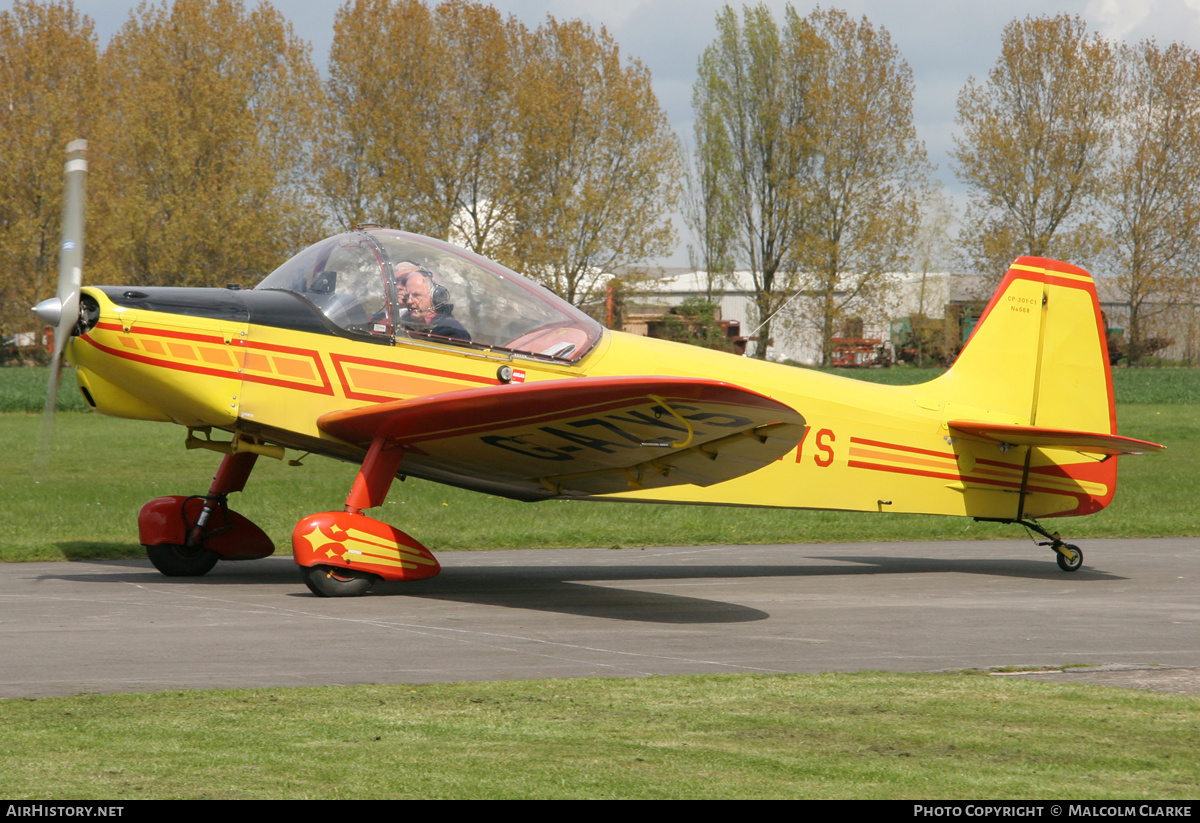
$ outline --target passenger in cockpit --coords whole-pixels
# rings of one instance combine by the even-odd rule
[[[452,315],[453,307],[447,288],[439,283],[429,269],[409,262],[396,265],[394,271],[400,305],[404,308],[399,317],[400,323],[406,330],[465,341],[471,341],[470,332]]]

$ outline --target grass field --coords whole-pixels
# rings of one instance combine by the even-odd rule
[[[0,797],[15,798],[607,798],[1194,799],[1200,780],[1200,698],[969,675],[910,675],[863,673],[795,676],[713,676],[187,692],[8,701],[0,704]]]
[[[965,675],[906,675],[863,673],[808,676],[720,676],[187,692],[0,701],[0,797],[25,798],[585,798],[1195,798],[1200,779],[1200,698]],[[136,513],[142,502],[158,495],[204,491],[219,456],[182,449],[183,429],[72,412],[59,415],[50,467],[33,469],[45,370],[4,369],[0,379],[0,433],[8,465],[0,475],[1,561],[143,556],[136,540]],[[1012,538],[1020,529],[953,518],[567,502],[521,504],[414,480],[394,489],[381,518],[415,531],[434,550],[520,547]],[[1122,433],[1167,444],[1167,454],[1121,459],[1121,484],[1112,507],[1096,516],[1062,521],[1071,538],[1200,534],[1193,510],[1200,445],[1200,370],[1119,371],[1114,375]],[[234,504],[286,548],[293,523],[305,514],[340,506],[357,467],[311,458],[300,469],[265,460]],[[916,383],[932,373],[896,369],[851,375]],[[76,395],[63,390],[60,407]]]
[[[1025,533],[1019,527],[973,522],[966,518],[689,506],[603,504],[578,501],[553,501],[525,504],[412,479],[393,487],[387,502],[372,515],[417,534],[432,550],[560,547],[933,540],[1016,538]],[[143,502],[161,495],[204,492],[219,461],[217,454],[183,450],[181,427],[83,414],[59,414],[50,467],[38,470],[32,465],[41,419],[35,414],[0,414],[0,442],[6,443],[8,469],[0,475],[0,518],[5,534],[0,561],[135,557],[144,553],[137,543],[136,514]],[[1192,504],[1200,490],[1196,469],[1200,456],[1200,405],[1124,405],[1119,411],[1124,432],[1168,445],[1165,454],[1121,458],[1121,481],[1113,504],[1100,514],[1056,523],[1072,538],[1197,535],[1200,529]],[[274,460],[261,460],[245,492],[234,497],[233,506],[261,525],[278,545],[288,547],[293,524],[307,514],[341,506],[358,467],[311,457],[298,469]]]
[[[687,506],[599,504],[572,500],[525,504],[411,479],[396,486],[376,516],[403,529],[419,523],[419,538],[434,550],[556,547],[975,539],[1014,538],[1025,533],[1017,527],[973,522],[965,518]],[[34,453],[41,423],[37,413],[0,413],[0,441],[6,444],[8,470],[0,474],[0,521],[6,530],[0,561],[141,557],[136,538],[136,514],[143,502],[161,495],[203,493],[220,459],[214,453],[184,450],[182,427],[116,419],[88,413],[59,413],[49,468],[34,469]],[[1127,379],[1130,370],[1118,370],[1118,415],[1122,433],[1168,445],[1166,454],[1121,458],[1121,481],[1113,505],[1097,515],[1056,523],[1072,538],[1200,535],[1192,504],[1200,490],[1195,467],[1200,463],[1200,400],[1200,370],[1147,370]],[[245,492],[234,497],[234,507],[262,526],[278,545],[288,546],[293,523],[309,513],[340,507],[353,480],[357,466],[311,457],[298,469],[274,460],[261,460]],[[36,407],[38,392],[44,391],[45,369],[3,369],[0,374],[0,392],[13,407]],[[931,375],[914,369],[853,372],[860,377]]]

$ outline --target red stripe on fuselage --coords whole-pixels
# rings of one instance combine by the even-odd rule
[[[165,369],[298,390],[325,396],[334,396],[334,391],[322,363],[318,352],[266,344],[255,345],[245,341],[234,341],[239,345],[248,348],[259,348],[311,358],[320,376],[323,385],[315,386],[267,376],[186,364],[177,361],[162,359],[120,350],[102,344],[85,334],[79,338],[101,351],[119,358]],[[226,345],[223,337],[156,330],[135,333],[141,335],[166,337],[210,344]],[[111,330],[113,324],[98,324],[99,327]],[[118,324],[115,330],[124,331]]]
[[[396,395],[380,395],[356,391],[351,388],[343,368],[343,364],[371,367],[460,381],[490,385],[499,385],[500,381],[496,378],[479,376],[448,371],[356,356],[331,353],[330,357],[346,398],[360,400],[386,402],[398,399]],[[456,390],[460,387],[449,387],[448,391]]]

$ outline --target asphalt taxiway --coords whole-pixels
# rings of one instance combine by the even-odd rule
[[[1035,677],[1200,693],[1200,539],[1081,540],[1086,566],[1076,573],[1060,572],[1050,552],[1026,541],[685,547],[439,553],[445,570],[437,579],[409,584],[382,584],[363,598],[321,599],[309,595],[289,557],[221,564],[203,579],[165,578],[144,561],[0,564],[0,698],[185,689],[733,672],[922,671],[1034,666],[1073,667]]]

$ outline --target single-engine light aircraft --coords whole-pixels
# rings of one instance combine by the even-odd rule
[[[306,585],[318,596],[362,595],[377,581],[431,578],[441,568],[432,552],[404,532],[363,513],[382,504],[396,476],[411,476],[524,501],[568,498],[954,515],[1022,524],[1043,535],[1063,571],[1079,569],[1083,553],[1040,525],[1038,519],[1098,512],[1114,497],[1119,454],[1158,450],[1155,444],[1118,436],[1105,335],[1092,277],[1078,267],[1026,256],[1012,264],[961,354],[948,372],[931,382],[910,386],[877,385],[605,329],[578,309],[513,271],[442,241],[384,228],[360,228],[317,242],[271,272],[253,289],[80,287],[82,220],[65,217],[59,296],[39,304],[39,316],[58,327],[55,369],[66,354],[89,406],[103,414],[179,424],[187,428],[186,445],[224,453],[208,493],[162,497],[144,504],[137,525],[151,562],[166,576],[203,576],[219,560],[259,559],[275,551],[267,534],[228,506],[228,495],[242,490],[259,457],[283,458],[288,448],[350,461],[362,466],[341,509],[307,515],[294,527],[292,549]],[[73,143],[68,163],[68,208],[82,209],[83,147]]]

